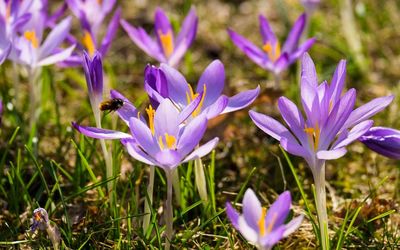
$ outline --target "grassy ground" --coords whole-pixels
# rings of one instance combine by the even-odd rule
[[[27,73],[18,67],[18,83],[14,78],[13,65],[8,62],[0,67],[0,93],[6,107],[0,130],[0,246],[8,249],[50,247],[51,243],[44,234],[27,238],[33,210],[39,206],[47,209],[51,220],[58,224],[65,247],[73,249],[108,248],[162,249],[166,188],[164,172],[157,170],[151,229],[144,233],[141,227],[142,208],[146,195],[148,167],[131,159],[119,142],[108,142],[113,151],[114,177],[105,180],[105,165],[98,141],[82,136],[71,128],[71,120],[87,125],[94,125],[82,69],[64,69],[49,67],[42,71],[43,96],[41,105],[42,114],[37,122],[37,132],[30,130]],[[294,202],[294,214],[305,213],[306,200],[314,213],[311,173],[301,158],[289,156],[297,175],[292,173],[289,163],[275,141],[254,126],[245,110],[211,120],[205,139],[219,136],[222,140],[213,154],[204,159],[210,200],[208,204],[201,202],[194,185],[193,167],[190,163],[179,167],[182,205],[174,204],[174,222],[175,236],[173,247],[177,249],[248,249],[252,248],[229,223],[223,210],[226,200],[241,202],[244,189],[251,186],[267,207],[283,190],[291,190]],[[310,27],[310,35],[319,39],[310,52],[316,64],[320,79],[330,79],[336,65],[342,57],[348,60],[347,88],[356,87],[358,96],[357,106],[381,95],[400,94],[400,27],[400,3],[395,0],[379,1],[369,0],[352,2],[354,21],[349,23],[346,15],[349,9],[344,0],[323,2],[313,16]],[[223,1],[211,0],[206,2],[193,1],[200,19],[197,38],[179,69],[188,78],[188,82],[195,83],[203,70],[214,59],[219,58],[224,63],[227,75],[225,93],[230,95],[260,85],[262,92],[251,108],[279,118],[275,100],[283,94],[299,103],[298,65],[293,65],[283,76],[283,90],[272,90],[273,77],[246,58],[229,40],[225,28],[230,27],[261,45],[261,39],[258,34],[258,12],[267,16],[281,40],[303,9],[297,1]],[[346,156],[327,164],[328,199],[331,245],[334,249],[340,243],[344,249],[400,249],[399,234],[399,162],[389,160],[370,151],[360,143],[353,143]],[[139,107],[144,108],[148,102],[143,87],[143,69],[147,62],[155,63],[132,43],[121,28],[104,63],[108,85],[123,93]],[[135,25],[151,30],[154,10],[159,3],[178,24],[191,5],[187,2],[119,1],[123,7],[123,17]],[[310,249],[319,247],[310,219],[306,219],[300,229],[279,244],[275,249]],[[375,117],[375,125],[400,128],[399,112],[400,101],[398,97],[389,108]],[[126,126],[113,114],[104,116],[103,127],[127,130]],[[107,182],[112,182],[113,189],[107,193]],[[299,193],[299,186],[304,190],[307,200]]]

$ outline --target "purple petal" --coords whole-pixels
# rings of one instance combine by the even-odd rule
[[[82,59],[82,65],[84,69],[85,77],[89,94],[90,99],[96,101],[96,103],[91,105],[97,105],[97,103],[101,101],[103,94],[103,69],[101,55],[96,51],[92,59],[91,59],[89,55],[84,51]]]
[[[155,157],[160,167],[164,168],[166,170],[171,170],[177,167],[181,162],[182,158],[178,151],[174,150],[162,150],[158,152]]]
[[[270,228],[273,230],[281,226],[285,221],[290,211],[291,203],[291,196],[289,191],[284,191],[271,206],[269,209],[265,219],[265,228]]]
[[[304,30],[304,29],[306,22],[306,18],[307,20],[306,14],[302,14],[297,20],[293,26],[283,46],[282,51],[290,53],[295,51],[297,49],[300,37]]]
[[[277,75],[278,75],[289,66],[291,62],[290,61],[289,56],[285,51],[278,59],[274,64],[273,69],[274,73]]]
[[[152,39],[143,29],[144,28],[136,28],[132,26],[127,22],[125,20],[121,20],[120,23],[121,25],[128,34],[128,35],[133,42],[141,49],[147,54],[160,62],[165,62],[167,61],[161,49],[158,44],[154,41]]]
[[[307,40],[296,49],[298,50],[296,50],[290,54],[290,63],[292,63],[302,56],[305,53],[311,48],[316,41],[316,39],[315,38],[311,38]]]
[[[272,44],[276,44],[277,40],[275,35],[270,26],[267,20],[263,15],[259,15],[260,28],[260,32],[262,36],[263,40],[263,44],[265,44],[268,42],[270,42]]]
[[[304,218],[304,215],[301,215],[293,219],[287,224],[285,226],[285,230],[283,236],[284,237],[286,237],[296,231],[300,226],[301,225]]]
[[[168,99],[164,99],[160,104],[155,113],[154,120],[154,126],[156,139],[160,136],[164,137],[165,134],[171,135],[177,137],[179,130],[179,126],[180,124],[178,119],[179,113],[177,109],[172,102]]]
[[[250,105],[256,99],[259,94],[260,90],[260,86],[257,86],[257,88],[250,90],[244,91],[232,97],[229,97],[227,106],[225,108],[222,113],[222,114],[231,112],[239,110],[244,108]]]
[[[340,99],[344,86],[346,78],[346,60],[341,60],[338,65],[334,73],[331,83],[330,88],[331,92],[330,95],[330,99],[333,103],[333,105]]]
[[[173,102],[178,104],[182,107],[188,105],[186,96],[190,93],[188,85],[184,77],[180,72],[166,64],[161,64],[160,68],[164,73],[166,77],[168,86],[169,96],[172,100]]]
[[[102,41],[101,45],[99,49],[100,52],[103,56],[106,55],[110,47],[111,43],[114,39],[115,36],[118,29],[119,24],[121,15],[121,10],[119,7],[115,12],[115,13],[110,22],[107,28],[107,31]]]
[[[304,130],[305,126],[304,120],[303,116],[301,112],[293,102],[285,97],[280,97],[278,101],[278,106],[281,114],[286,123],[294,134],[302,143],[308,141],[307,136],[307,135]]]
[[[388,128],[382,127],[372,127],[367,133],[362,136],[359,140],[363,143],[369,148],[380,154],[390,158],[396,159],[400,159],[400,131],[395,129]]]
[[[217,116],[222,113],[227,106],[228,104],[229,98],[224,95],[222,95],[211,105],[202,111],[203,114],[204,112],[207,116],[207,119],[211,119]]]
[[[72,53],[75,48],[75,45],[73,45],[69,47],[60,51],[60,52],[50,55],[47,57],[43,58],[38,62],[37,66],[45,66],[50,65],[66,60]]]
[[[183,162],[187,162],[198,158],[201,158],[206,155],[210,153],[217,145],[219,141],[219,138],[214,138],[193,151],[193,152],[186,157]]]
[[[207,121],[206,116],[202,115],[195,118],[186,125],[182,134],[179,139],[177,147],[177,150],[184,156],[185,156],[190,152],[198,145],[204,134],[206,130],[207,126]]]
[[[133,137],[129,134],[118,131],[111,130],[93,127],[81,126],[74,122],[72,122],[72,126],[78,131],[83,134],[89,137],[97,139],[118,139],[131,138]]]
[[[149,165],[156,165],[153,158],[148,155],[142,151],[134,141],[130,140],[121,140],[122,144],[126,147],[128,152],[131,156],[137,160]]]
[[[204,99],[203,106],[207,107],[216,101],[220,97],[224,87],[225,76],[224,66],[220,60],[215,60],[207,66],[200,78],[198,82],[196,92],[199,93],[203,91],[204,85],[206,86]]]
[[[134,105],[125,97],[117,91],[115,90],[111,90],[110,93],[110,95],[112,99],[117,98],[122,99],[124,102],[123,106],[116,111],[119,117],[129,126],[129,122],[131,118],[135,117],[136,119],[138,116],[138,112]]]
[[[228,28],[228,33],[233,43],[241,50],[252,60],[261,67],[265,68],[266,67],[266,63],[270,63],[268,58],[266,54],[260,49],[252,43],[242,36],[236,33],[232,30]]]
[[[238,229],[238,226],[239,214],[232,206],[229,202],[226,202],[226,211],[227,215],[233,226],[237,229]]]
[[[181,124],[187,120],[198,107],[201,101],[203,93],[202,93],[196,97],[192,102],[182,109],[178,116],[178,120],[179,124]]]
[[[183,56],[184,54],[191,45],[196,37],[198,21],[198,17],[197,16],[194,8],[192,8],[187,16],[183,22],[182,27],[177,37],[174,51],[168,60],[168,64],[172,66],[176,66],[179,62]]]
[[[273,231],[262,238],[261,238],[260,242],[264,249],[270,249],[282,239],[285,231],[285,226],[280,226],[280,227],[274,230]]]
[[[244,196],[242,203],[243,205],[243,216],[246,222],[251,228],[257,232],[259,232],[259,226],[258,224],[260,219],[262,215],[262,209],[261,204],[257,197],[252,189],[248,188],[245,193]]]
[[[280,140],[280,143],[282,147],[283,148],[288,152],[294,155],[306,158],[309,156],[309,152],[307,151],[305,147],[301,146],[295,139],[290,139],[286,137],[282,136]]]
[[[174,37],[173,34],[173,30],[170,22],[164,11],[159,7],[157,7],[155,13],[154,20],[155,18],[155,31],[158,38],[160,33],[165,34],[171,32],[172,37]],[[161,46],[161,42],[159,39],[160,44]]]
[[[169,97],[168,90],[167,80],[165,75],[164,72],[157,67],[148,64],[145,69],[145,74],[144,72],[145,78],[144,82],[145,84],[145,89],[149,96],[151,103],[154,108],[157,108],[160,102],[164,99],[168,97]]]
[[[43,44],[40,48],[39,54],[39,58],[44,58],[49,56],[64,40],[68,34],[71,26],[72,17],[67,17],[52,29],[52,30],[47,37]]]
[[[336,143],[335,144],[333,147],[334,149],[344,147],[356,140],[363,135],[372,127],[373,123],[373,121],[372,120],[368,120],[360,123],[353,127],[347,135],[348,136],[344,139]]]
[[[149,128],[148,129],[147,125],[140,120],[136,118],[131,118],[129,128],[130,126],[131,133],[133,137],[144,151],[148,154],[153,156],[160,151],[158,144],[154,139]]]
[[[363,121],[368,119],[385,108],[393,101],[394,97],[393,95],[389,96],[377,98],[376,98],[366,104],[363,105],[351,112],[350,117],[349,117],[344,126],[344,128],[348,128],[353,126]]]
[[[316,88],[317,88],[318,84],[318,80],[317,75],[315,68],[314,62],[313,61],[309,55],[308,53],[304,53],[302,57],[301,68],[301,79],[302,83],[304,81],[308,83],[311,87]]]
[[[284,127],[281,123],[270,117],[265,115],[251,110],[249,114],[251,118],[256,125],[258,127],[266,133],[277,140],[280,141],[282,136],[283,137],[288,138],[295,141],[296,140],[286,127]]]
[[[318,151],[316,155],[318,159],[323,160],[329,160],[336,159],[340,158],[346,154],[347,152],[346,148],[342,147],[344,148],[339,148],[331,150],[324,150]]]

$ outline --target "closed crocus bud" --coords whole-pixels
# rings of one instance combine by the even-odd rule
[[[372,127],[369,131],[362,136],[359,140],[372,150],[380,154],[389,158],[396,159],[400,159],[400,131],[395,129],[383,127]]]

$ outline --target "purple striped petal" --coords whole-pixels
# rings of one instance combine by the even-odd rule
[[[127,141],[121,140],[122,144],[126,147],[128,152],[131,156],[137,160],[149,165],[156,165],[156,164],[153,158],[148,155],[141,150],[136,143],[131,140]]]
[[[324,150],[318,151],[316,155],[318,159],[323,160],[331,160],[340,158],[346,154],[347,152],[347,150],[343,147],[344,148],[339,148],[331,150]]]
[[[367,133],[362,136],[359,140],[372,150],[380,154],[390,158],[396,159],[400,159],[400,131],[395,129],[383,127],[372,127]]]
[[[168,65],[161,63],[160,68],[164,73],[167,80],[169,97],[176,103],[182,106],[180,107],[188,105],[186,96],[190,93],[188,85],[184,77],[180,72]]]
[[[304,119],[302,114],[295,104],[290,100],[285,97],[280,97],[278,101],[278,106],[282,116],[286,123],[294,134],[302,143],[308,141],[306,133],[304,132],[305,126]]]
[[[229,202],[226,202],[226,212],[229,219],[234,227],[238,230],[239,230],[238,226],[239,214],[232,206]]]
[[[258,223],[261,217],[262,213],[262,209],[261,204],[257,197],[252,189],[248,188],[245,193],[242,201],[243,207],[242,212],[243,210],[243,216],[245,220],[250,227],[257,232],[259,232],[259,228]]]
[[[344,139],[334,144],[337,144],[333,146],[334,149],[344,147],[356,140],[363,135],[372,127],[373,123],[373,121],[371,120],[367,120],[360,123],[353,127],[347,135],[348,136]]]
[[[263,15],[259,15],[260,28],[260,32],[262,36],[263,40],[263,44],[265,44],[268,42],[270,42],[272,44],[276,44],[277,40],[277,39],[269,24],[267,20]]]
[[[103,39],[99,49],[100,53],[104,56],[106,55],[117,32],[120,21],[121,15],[121,10],[119,7],[115,12],[115,13],[110,22],[107,28],[107,31]]]
[[[166,170],[171,170],[177,167],[181,162],[182,158],[179,152],[175,150],[160,150],[155,156],[155,158],[158,163],[157,165],[161,167]]]
[[[204,144],[198,148],[196,149],[191,153],[184,159],[183,163],[186,162],[199,158],[201,158],[206,155],[210,153],[217,145],[219,141],[219,137],[218,139],[217,137],[213,139]]]
[[[195,118],[186,125],[181,136],[180,137],[178,142],[177,149],[181,154],[185,156],[192,151],[198,145],[204,134],[206,130],[207,126],[207,120],[205,116],[201,115]]]
[[[285,226],[285,231],[283,235],[283,237],[286,237],[291,234],[299,228],[304,218],[304,215],[301,215],[293,219],[287,224]]]
[[[67,17],[52,29],[43,44],[40,48],[39,54],[39,58],[45,58],[52,54],[56,48],[62,43],[68,34],[71,26],[72,19],[71,17]]]
[[[153,156],[160,151],[158,144],[154,139],[149,128],[148,129],[147,125],[140,120],[136,118],[131,118],[129,128],[130,126],[131,133],[133,137],[144,151],[148,154]]]
[[[225,73],[224,66],[221,61],[215,60],[207,66],[200,78],[197,85],[196,92],[199,93],[203,91],[205,84],[206,88],[204,99],[203,106],[207,107],[215,102],[221,95],[222,91],[224,87],[225,79]]]
[[[204,111],[200,112],[206,114],[208,120],[214,118],[222,113],[227,106],[228,104],[229,98],[224,95],[222,95],[211,105],[204,109],[202,110]]]
[[[289,191],[286,191],[279,195],[279,196],[275,202],[273,203],[269,209],[265,219],[265,228],[270,228],[273,230],[272,231],[276,229],[282,225],[285,221],[288,215],[289,215],[291,204],[291,196]]]
[[[177,109],[172,102],[168,99],[164,99],[160,104],[155,113],[154,120],[155,137],[157,138],[160,136],[164,137],[166,133],[173,136],[177,137],[178,135],[180,122],[179,121],[179,113]]]

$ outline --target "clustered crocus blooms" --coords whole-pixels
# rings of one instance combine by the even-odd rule
[[[59,249],[61,238],[60,232],[56,224],[55,224],[49,220],[47,211],[43,208],[38,208],[33,211],[33,216],[32,220],[33,222],[29,232],[33,233],[37,231],[37,230],[42,231],[46,231],[53,245],[54,250],[55,249]]]
[[[285,225],[286,218],[287,218],[289,214],[291,206],[291,196],[289,191],[283,192],[271,206],[269,209],[262,207],[260,202],[252,189],[246,189],[242,203],[243,205],[242,209],[243,213],[241,216],[228,201],[226,204],[226,212],[232,224],[243,236],[247,240],[261,250],[269,250],[283,238],[292,233],[300,227],[304,216],[301,215],[293,219]]]
[[[281,146],[290,153],[304,158],[312,171],[316,188],[316,200],[323,250],[327,249],[325,238],[327,234],[328,221],[326,209],[325,180],[325,161],[342,157],[346,152],[346,146],[359,138],[369,130],[374,122],[369,118],[389,105],[393,99],[393,96],[389,96],[377,98],[364,105],[354,109],[356,94],[355,89],[350,89],[342,95],[345,83],[346,69],[346,63],[343,59],[337,66],[330,85],[325,81],[319,84],[314,64],[309,55],[305,53],[302,58],[301,87],[301,100],[306,119],[294,103],[285,97],[280,97],[278,101],[278,107],[283,118],[288,126],[289,130],[279,122],[272,118],[254,111],[250,111],[250,116],[255,124],[266,133],[279,141]]]
[[[155,22],[154,26],[155,30],[156,41],[154,41],[142,27],[137,28],[131,25],[126,20],[121,20],[121,24],[133,42],[148,55],[161,63],[166,63],[172,67],[176,67],[194,40],[197,32],[197,26],[198,20],[194,8],[191,9],[182,24],[181,30],[175,38],[174,32],[171,24],[167,16],[161,8],[157,8],[155,14]]]
[[[314,37],[309,39],[299,46],[299,40],[304,30],[307,16],[303,13],[297,20],[293,26],[285,42],[282,47],[271,28],[266,18],[262,15],[259,16],[260,28],[260,32],[263,40],[263,44],[261,48],[255,45],[242,36],[238,34],[231,29],[227,29],[233,43],[249,57],[253,61],[261,67],[268,70],[272,71],[277,78],[280,73],[299,58],[304,52],[308,51],[315,41]]]
[[[373,127],[367,131],[364,135],[358,139],[369,148],[374,151],[380,154],[389,158],[396,159],[400,160],[400,131],[396,129],[383,127]]]
[[[104,1],[92,0],[81,1],[83,0],[68,0],[67,2],[69,7],[77,18],[79,19],[82,27],[82,34],[81,39],[76,39],[69,37],[72,43],[77,44],[77,47],[82,50],[86,50],[92,58],[97,50],[103,58],[106,55],[117,32],[121,15],[121,9],[118,7],[109,23],[104,36],[100,42],[99,37],[99,29],[104,19],[112,10],[117,0]],[[80,63],[80,55],[76,53],[61,63],[61,66],[78,66]]]

